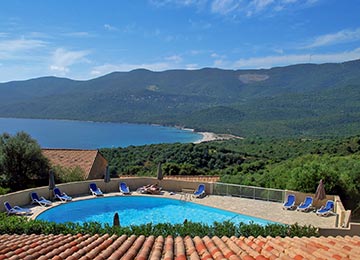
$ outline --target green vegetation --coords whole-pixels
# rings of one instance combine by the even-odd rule
[[[5,192],[9,190],[13,191],[20,190],[37,185],[42,184],[48,180],[48,172],[49,168],[48,161],[42,154],[41,149],[37,142],[24,132],[20,132],[13,136],[6,133],[0,136],[0,187],[6,187],[6,189],[1,188],[0,192]]]
[[[73,182],[85,180],[84,179],[85,174],[83,169],[82,169],[78,166],[74,168],[67,168],[57,165],[55,166],[53,166],[52,169],[53,169],[55,174],[56,182],[59,183]]]
[[[57,224],[53,222],[49,222],[37,220],[28,220],[26,217],[8,216],[4,213],[0,213],[0,234],[55,234],[88,234],[93,235],[97,234],[101,235],[106,234],[128,235],[163,236],[165,237],[169,235],[175,236],[182,236],[184,237],[188,235],[193,237],[198,236],[202,237],[205,236],[229,236],[227,237],[236,236],[270,236],[274,237],[278,236],[285,237],[319,236],[317,229],[312,226],[300,226],[296,224],[292,225],[271,224],[264,226],[256,224],[247,224],[241,223],[238,225],[228,221],[222,223],[216,222],[212,225],[188,222],[183,224],[171,224],[167,223],[159,224],[146,224],[137,226],[121,227],[116,227],[108,225],[104,225],[94,222],[84,223],[83,225],[72,223]]]
[[[108,159],[111,171],[114,175],[114,172],[129,175],[150,175],[156,172],[156,168],[159,162],[163,162],[162,168],[164,174],[171,175],[184,175],[221,174],[220,170],[224,169],[230,165],[239,165],[243,160],[244,155],[240,152],[228,150],[217,146],[200,144],[178,144],[164,144],[156,145],[132,146],[125,148],[101,149],[102,154]]]
[[[6,188],[0,187],[0,195],[2,195],[6,194],[10,192],[10,188]]]
[[[360,59],[344,63],[315,65],[311,63],[264,70],[222,70],[218,69],[184,70],[175,70],[160,72],[153,72],[145,70],[136,70],[129,72],[118,72],[87,81],[77,81],[61,78],[47,77],[25,81],[0,83],[0,117],[48,118],[139,123],[155,123],[165,125],[179,125],[201,130],[233,134],[245,137],[307,137],[356,135],[360,126]]]
[[[164,144],[140,146],[132,146],[125,148],[101,149],[102,154],[109,160],[112,175],[156,175],[156,167],[158,163],[162,162],[163,175],[216,175],[221,176],[221,182],[293,190],[314,193],[320,179],[324,180],[327,194],[338,194],[347,208],[355,211],[360,208],[359,202],[360,198],[360,136],[345,138],[311,139],[268,139],[256,138],[252,139],[221,141],[197,144]]]

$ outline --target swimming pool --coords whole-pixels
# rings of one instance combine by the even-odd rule
[[[115,197],[97,198],[77,201],[60,205],[49,209],[39,215],[36,219],[49,221],[58,223],[71,222],[79,223],[90,222],[97,222],[112,225],[115,212],[119,214],[121,226],[139,225],[149,223],[157,224],[160,223],[169,223],[174,224],[183,223],[186,218],[187,221],[198,222],[211,225],[215,221],[220,222],[228,220],[235,223],[245,222],[246,223],[252,222],[264,225],[274,222],[235,213],[190,202],[173,199],[141,196],[117,196]]]

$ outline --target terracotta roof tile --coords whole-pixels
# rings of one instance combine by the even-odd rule
[[[49,159],[52,165],[59,165],[66,168],[71,168],[80,167],[84,172],[86,177],[89,174],[94,163],[98,150],[92,150],[70,149],[42,149],[42,152],[45,157]]]
[[[149,259],[154,260],[156,260],[161,259],[163,247],[164,245],[164,241],[165,241],[163,237],[162,236],[158,236],[160,237],[157,237],[153,246]]]
[[[92,236],[86,235],[5,235],[0,235],[0,259],[65,259],[69,260],[80,259],[103,260],[107,259],[114,260],[121,259],[125,260],[130,259],[144,260],[148,259],[155,260],[187,260],[226,259],[235,260],[244,259],[248,260],[283,259],[359,259],[360,251],[360,236],[305,238],[255,237],[230,237],[197,237],[172,237],[136,236],[96,235]]]
[[[166,260],[172,260],[173,258],[174,253],[173,252],[174,241],[172,237],[173,236],[169,236],[167,237],[166,237],[164,245],[164,254],[163,259]]]

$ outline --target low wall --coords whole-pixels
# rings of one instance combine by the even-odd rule
[[[150,184],[158,183],[165,190],[169,191],[180,192],[184,189],[191,190],[196,190],[199,184],[204,182],[188,181],[184,181],[172,179],[165,179],[161,181],[151,177],[129,177],[125,178],[111,179],[110,183],[105,183],[103,179],[67,183],[56,185],[63,192],[74,197],[90,194],[89,187],[89,183],[95,183],[104,193],[115,192],[119,192],[119,183],[124,181],[128,185],[131,191],[136,191],[140,187]],[[9,201],[12,206],[25,206],[31,204],[30,192],[37,192],[39,196],[43,196],[47,199],[53,200],[53,195],[46,185],[45,187],[34,188],[16,192],[0,196],[0,202],[2,206],[5,201]],[[204,183],[205,185],[207,194],[212,194],[212,183]],[[5,208],[0,205],[0,212],[4,212]]]
[[[3,195],[0,196],[0,204],[1,204],[0,208],[0,212],[4,212],[5,210],[4,206],[1,205],[3,205],[5,201],[7,201],[13,206],[17,205],[18,206],[22,206],[29,205],[31,202],[30,196],[30,192],[37,192],[39,196],[44,196],[42,197],[48,198],[50,197],[50,193],[48,187],[41,187],[39,188],[28,189],[26,190],[20,191]]]
[[[326,198],[323,200],[314,200],[312,205],[316,208],[320,208],[320,207],[325,205],[328,199],[334,201],[334,212],[337,216],[336,227],[348,227],[350,219],[351,214],[351,210],[345,210],[344,206],[343,205],[339,196],[335,195],[326,195]],[[286,196],[289,194],[294,194],[296,198],[296,200],[295,205],[299,205],[300,203],[304,201],[306,196],[314,197],[314,193],[304,193],[295,191],[287,190],[286,191]]]
[[[350,222],[349,225],[349,227],[345,228],[319,228],[319,231],[320,235],[325,236],[358,236],[360,233],[360,223],[354,223]]]
[[[89,184],[93,182],[105,193],[114,192],[119,192],[119,183],[124,181],[128,185],[131,191],[135,191],[140,187],[150,184],[158,183],[164,190],[169,191],[180,192],[184,190],[184,189],[190,192],[196,189],[201,182],[205,184],[207,194],[213,194],[214,183],[209,183],[194,181],[170,179],[165,179],[161,181],[151,177],[127,177],[125,178],[112,179],[109,183],[105,183],[102,179],[68,183],[61,184],[57,185],[62,191],[73,197],[86,195],[90,194],[89,189]],[[337,227],[345,227],[350,226],[347,228],[323,228],[319,229],[320,234],[324,236],[349,235],[356,235],[360,234],[360,223],[349,223],[350,219],[351,211],[345,210],[338,196],[327,195],[326,199],[319,201],[314,201],[314,207],[320,207],[326,203],[326,200],[333,200],[335,203],[335,212],[337,215]],[[31,204],[30,192],[37,192],[39,196],[52,200],[53,196],[50,190],[46,186],[15,192],[0,196],[0,202],[2,206],[5,201],[9,201],[11,205],[25,206]],[[296,204],[300,204],[304,200],[306,196],[312,196],[315,194],[310,194],[286,190],[286,195],[290,193],[296,195]],[[0,206],[0,212],[4,212],[5,208]]]

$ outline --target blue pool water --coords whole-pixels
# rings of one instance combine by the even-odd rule
[[[186,218],[188,221],[205,223],[210,225],[215,221],[221,222],[229,220],[235,223],[245,222],[246,223],[252,222],[264,225],[274,222],[252,217],[201,205],[195,203],[182,201],[173,199],[137,196],[122,196],[120,197],[115,197],[97,198],[67,203],[49,209],[39,215],[36,219],[45,220],[58,223],[71,222],[81,223],[94,221],[99,223],[112,225],[115,212],[119,214],[121,226],[139,225],[149,223],[157,224],[160,223],[169,223],[176,224],[183,223]]]
[[[29,134],[33,139],[37,140],[41,147],[50,148],[67,148],[90,149],[118,147],[126,147],[132,145],[139,145],[163,143],[173,143],[177,142],[184,143],[188,143],[197,141],[201,139],[202,135],[193,131],[178,129],[178,128],[153,125],[118,123],[94,122],[82,121],[60,120],[30,119],[0,118],[0,134],[6,132],[12,135],[20,131],[24,131]]]

